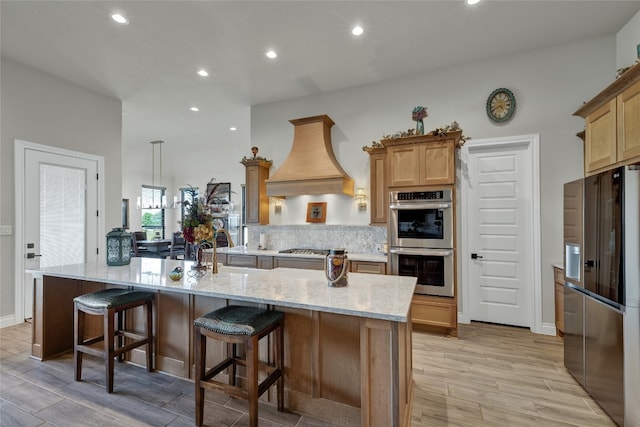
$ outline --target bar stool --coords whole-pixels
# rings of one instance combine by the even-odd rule
[[[277,380],[277,408],[281,413],[284,409],[284,377],[283,373],[284,355],[283,329],[284,325],[284,312],[241,306],[226,306],[194,320],[195,358],[196,426],[202,426],[204,411],[204,389],[222,390],[229,395],[249,401],[249,426],[258,427],[258,398]],[[206,359],[206,341],[207,337],[231,344],[231,351],[227,358],[207,371],[205,367]],[[274,348],[275,366],[260,362],[258,358],[258,341],[273,331],[275,339]],[[246,390],[236,385],[236,365],[246,366],[247,385]],[[229,384],[213,380],[215,376],[229,367]],[[236,351],[236,344],[244,344],[246,358],[238,358]],[[260,384],[258,380],[258,372],[262,369],[269,374]]]
[[[114,363],[114,358],[118,357],[121,362],[124,354],[139,346],[146,345],[146,353],[147,371],[153,371],[152,352],[152,307],[155,296],[152,292],[133,291],[125,289],[108,289],[75,297],[74,299],[74,357],[75,381],[81,381],[83,352],[104,358],[106,373],[106,388],[108,393],[113,393]],[[125,311],[142,305],[146,306],[146,330],[144,335],[124,328],[123,315]],[[84,339],[85,319],[85,313],[93,315],[102,315],[104,324],[103,335],[88,339]],[[102,349],[91,345],[101,341],[105,342]],[[125,345],[124,337],[135,340]],[[114,320],[117,315],[117,326]]]

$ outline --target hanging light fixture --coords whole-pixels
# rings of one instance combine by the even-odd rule
[[[137,208],[159,209],[163,209],[167,208],[167,199],[166,195],[161,195],[162,193],[157,191],[155,184],[156,157],[158,158],[159,179],[162,183],[162,145],[165,141],[159,140],[149,142],[152,144],[152,181],[151,192],[152,196],[148,205],[143,206],[142,198],[138,195],[137,202]],[[171,207],[176,207],[177,201],[174,196],[174,202]],[[156,154],[156,145],[158,148],[158,157]],[[158,193],[158,197],[156,197],[156,193]]]

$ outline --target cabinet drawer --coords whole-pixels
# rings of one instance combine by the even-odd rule
[[[256,268],[257,264],[256,256],[250,255],[239,255],[227,254],[227,266],[245,267],[249,267]]]
[[[257,268],[262,269],[273,269],[273,257],[271,256],[258,256],[257,259]]]
[[[457,310],[456,305],[443,302],[439,302],[428,300],[423,300],[418,296],[414,296],[412,303],[412,323],[436,326],[450,328],[456,328],[457,324]]]
[[[351,264],[351,271],[359,273],[380,274],[386,274],[386,263],[377,262],[355,261],[351,261],[350,266]]]
[[[317,270],[324,270],[324,258],[320,259],[301,258],[283,257],[274,257],[274,268],[279,268],[277,267],[286,268],[310,269]]]
[[[556,267],[554,267],[554,282],[559,284],[564,285],[564,270]]]

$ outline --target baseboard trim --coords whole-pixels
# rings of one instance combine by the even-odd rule
[[[14,326],[16,323],[15,319],[15,315],[11,314],[13,315],[5,316],[0,318],[0,328],[6,328],[4,327]]]
[[[542,323],[540,330],[536,330],[533,326],[530,328],[532,332],[545,335],[549,335],[553,336],[557,335],[555,323]],[[461,312],[458,312],[458,324],[470,324],[472,321]]]
[[[542,329],[538,333],[546,335],[550,335],[553,336],[557,335],[557,333],[555,323],[542,323]],[[538,331],[534,331],[532,332],[536,332]]]

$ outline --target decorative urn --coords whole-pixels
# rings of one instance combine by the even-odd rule
[[[130,233],[126,232],[124,228],[115,228],[106,235],[107,255],[107,266],[121,266],[130,264],[131,256],[131,248],[132,236]]]

